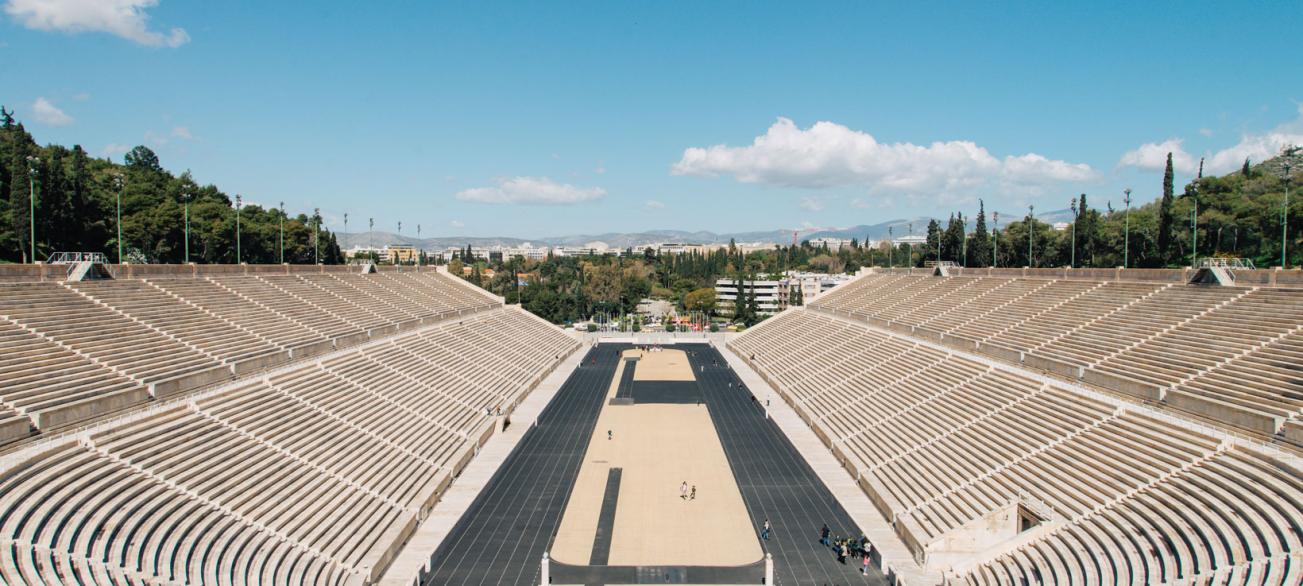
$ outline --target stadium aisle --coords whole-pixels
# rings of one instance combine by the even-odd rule
[[[520,585],[537,584],[541,557],[556,530],[583,458],[599,411],[613,375],[619,353],[625,346],[600,345],[588,352],[581,368],[577,368],[540,416],[538,426],[526,433],[516,448],[495,474],[431,559],[431,571],[421,582],[431,585]],[[589,365],[595,356],[596,366]]]
[[[703,346],[692,346],[690,359],[699,378],[706,401],[757,533],[767,517],[773,526],[773,535],[762,546],[774,556],[776,585],[818,585],[887,584],[885,577],[872,567],[867,578],[860,574],[859,560],[852,558],[844,565],[838,563],[832,550],[819,544],[819,531],[825,522],[833,534],[859,538],[859,529],[773,421],[765,419],[762,401],[753,401],[751,393],[739,381],[717,350]]]

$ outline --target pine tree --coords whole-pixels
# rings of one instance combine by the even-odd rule
[[[1172,232],[1174,220],[1172,211],[1174,191],[1174,177],[1172,155],[1169,151],[1167,158],[1163,181],[1159,216],[1158,247],[1158,263],[1165,265],[1172,245]]]
[[[919,255],[921,262],[929,259],[934,260],[939,260],[938,254],[941,241],[941,232],[939,224],[935,219],[931,219],[927,227],[926,244],[925,251]]]
[[[1251,177],[1251,170],[1250,159],[1246,157],[1242,167],[1241,173],[1246,177]]]
[[[946,229],[942,237],[942,258],[937,260],[945,260],[949,261],[960,262],[962,253],[964,229],[962,215],[952,215]]]

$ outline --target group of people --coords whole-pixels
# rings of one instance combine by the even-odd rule
[[[838,535],[833,535],[825,523],[820,531],[820,544],[833,550],[839,563],[846,564],[848,558],[856,558],[860,560],[862,574],[867,575],[871,559],[872,546],[865,535],[861,534],[859,538],[845,537]]]
[[[689,484],[684,480],[680,487],[680,498],[685,501],[695,500],[697,491],[694,483],[689,490]]]

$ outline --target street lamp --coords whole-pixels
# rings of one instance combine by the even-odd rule
[[[1073,221],[1071,227],[1071,243],[1070,268],[1075,268],[1075,247],[1076,243],[1075,234],[1075,226],[1079,218],[1078,211],[1077,199],[1075,196],[1070,203],[1070,208],[1073,214]]]
[[[284,246],[283,221],[285,216],[284,201],[279,202],[280,214],[278,219],[279,225],[279,262],[284,265]]]
[[[1129,268],[1129,209],[1131,201],[1131,194],[1132,190],[1127,187],[1124,191],[1125,212],[1124,219],[1124,269]]]
[[[1283,167],[1285,174],[1284,180],[1285,186],[1285,196],[1282,211],[1282,219],[1281,268],[1288,268],[1287,246],[1288,244],[1288,223],[1287,225],[1289,206],[1289,190],[1292,177],[1291,173],[1292,169],[1292,158],[1299,151],[1299,147],[1292,147],[1284,151],[1286,156]]]
[[[893,230],[890,225],[888,229],[889,235],[888,241],[889,247],[889,269],[894,268],[894,248],[895,244],[894,241]]]
[[[118,264],[122,264],[123,257],[122,248],[122,229],[121,206],[121,197],[125,182],[122,173],[112,173],[111,182],[116,195],[116,219],[117,241],[117,260]]]
[[[321,221],[320,211],[319,208],[314,208],[313,222],[314,228],[313,238],[314,242],[314,264],[320,264],[319,257],[319,233]]]
[[[36,261],[35,236],[34,220],[36,191],[35,183],[38,172],[37,166],[40,164],[40,158],[33,156],[27,156],[26,160],[28,164],[29,184],[29,231],[30,257],[33,265]]]
[[[184,247],[185,263],[189,264],[190,260],[189,255],[189,230],[188,207],[190,202],[193,198],[193,195],[187,190],[182,192],[181,198],[182,196],[184,215]]]
[[[241,263],[241,248],[240,241],[241,237],[240,230],[240,212],[242,201],[242,197],[237,193],[235,211],[236,219],[236,239],[237,265]]]
[[[368,246],[371,251],[370,254],[375,255],[374,242],[374,217],[369,218],[369,235],[368,240],[369,244]],[[375,260],[379,260],[373,258]]]
[[[992,268],[998,268],[998,223],[999,215],[997,211],[993,213],[993,227],[992,231],[993,235],[993,247]]]
[[[423,254],[423,247],[420,241],[421,229],[421,225],[418,223],[416,228],[418,241],[418,248],[416,257],[416,261],[418,269],[421,267],[422,261],[421,257]]]
[[[1033,252],[1033,241],[1034,219],[1034,205],[1029,205],[1029,213],[1027,225],[1028,227],[1028,267],[1034,267]]]
[[[1198,210],[1197,185],[1192,193],[1193,197],[1193,206],[1191,218],[1192,243],[1191,262],[1191,268],[1195,267],[1197,263],[1197,224]]]

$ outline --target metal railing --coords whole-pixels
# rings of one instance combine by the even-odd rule
[[[1222,268],[1246,270],[1255,270],[1255,266],[1251,259],[1243,258],[1229,258],[1207,257],[1201,259],[1197,268]]]
[[[925,261],[924,266],[926,268],[934,268],[939,266],[948,268],[953,267],[959,267],[959,264],[953,261]]]
[[[108,259],[103,253],[97,252],[53,252],[47,259],[47,264],[75,264],[81,262],[90,262],[95,263],[108,264]]]

